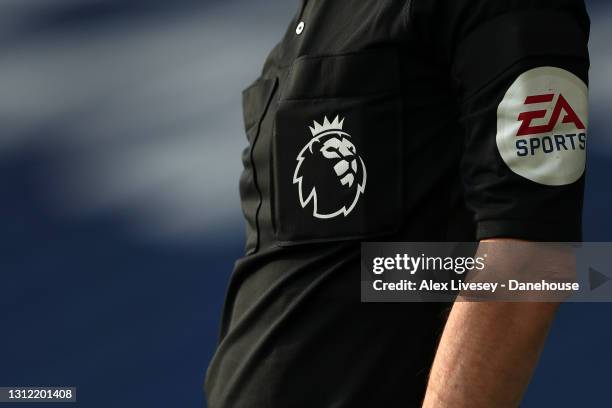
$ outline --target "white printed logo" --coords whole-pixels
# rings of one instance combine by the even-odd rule
[[[292,183],[298,185],[299,199],[302,208],[312,204],[312,214],[315,218],[324,219],[331,219],[341,215],[347,217],[355,207],[360,197],[365,191],[367,175],[365,165],[361,157],[357,153],[357,149],[349,134],[343,130],[344,119],[340,120],[338,115],[331,123],[325,116],[322,125],[314,121],[314,127],[309,127],[313,137],[299,153],[296,159],[297,163]]]
[[[513,172],[532,181],[545,185],[558,186],[570,184],[578,180],[584,172],[585,166],[588,119],[588,88],[582,80],[568,71],[553,67],[541,67],[522,73],[508,90],[497,111],[497,132],[496,141],[501,157]]]

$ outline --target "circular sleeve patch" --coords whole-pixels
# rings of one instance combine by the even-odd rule
[[[497,110],[497,130],[496,141],[499,152],[504,161],[513,172],[536,183],[552,186],[566,185],[577,181],[583,175],[585,168],[588,119],[588,90],[586,84],[577,76],[566,70],[554,67],[540,67],[528,71],[519,76],[506,93]]]

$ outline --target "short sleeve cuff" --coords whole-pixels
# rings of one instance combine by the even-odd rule
[[[521,220],[484,220],[477,223],[477,239],[480,240],[496,238],[509,238],[545,242],[578,242],[582,241],[582,229],[581,222],[570,222],[566,221],[548,222]]]

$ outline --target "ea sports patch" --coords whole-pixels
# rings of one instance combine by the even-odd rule
[[[588,88],[582,80],[567,70],[553,67],[540,67],[528,71],[519,76],[508,90],[498,108],[496,141],[499,152],[504,161],[513,172],[532,181],[545,185],[558,186],[570,184],[576,181],[583,175],[585,167],[588,118]]]

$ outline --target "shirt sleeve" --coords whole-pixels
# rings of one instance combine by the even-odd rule
[[[413,0],[409,16],[433,51],[431,56],[447,67],[459,102],[465,140],[462,161],[462,176],[467,204],[475,212],[478,239],[501,237],[543,241],[580,241],[588,119],[588,50],[589,20],[583,0]]]

